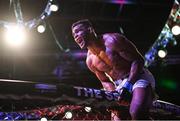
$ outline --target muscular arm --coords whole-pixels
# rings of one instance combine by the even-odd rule
[[[106,75],[104,72],[99,71],[92,65],[92,61],[91,58],[87,57],[86,62],[86,63],[88,67],[96,76],[101,82],[102,85],[105,90],[111,91],[115,90],[115,86],[114,85]]]
[[[104,72],[98,71],[94,71],[94,72],[97,77],[101,82],[101,83],[105,90],[111,91],[115,90],[115,86],[109,79],[105,74]]]
[[[131,63],[130,73],[129,76],[128,80],[132,83],[134,84],[136,81],[138,77],[141,72],[144,65],[144,60],[142,56],[137,49],[133,43],[132,43],[127,39],[123,36],[117,33],[113,34],[105,35],[105,38],[108,39],[109,39],[106,44],[107,46],[111,48],[115,51],[119,53],[119,55],[123,58],[128,62]]]
[[[140,60],[134,60],[131,65],[130,74],[128,80],[129,81],[133,83],[133,85],[136,81],[141,72],[144,65],[144,62]]]

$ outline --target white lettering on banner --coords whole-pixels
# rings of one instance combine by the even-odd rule
[[[113,100],[113,95],[109,92],[105,92],[105,95],[108,100]]]
[[[121,95],[118,93],[113,93],[115,101],[118,101],[118,97]]]
[[[94,89],[95,97],[101,99],[102,99],[101,91],[99,90]]]
[[[84,89],[85,97],[94,97],[94,95],[93,95],[93,90],[92,89],[88,89],[88,88],[83,88]],[[88,95],[88,94],[90,94]],[[90,95],[90,96],[89,96]]]
[[[81,96],[81,89],[84,89],[81,87],[75,87],[73,88],[77,89],[77,95],[80,96]]]
[[[105,98],[110,101],[114,100],[117,101],[118,101],[118,97],[121,95],[117,92],[111,92],[99,90],[90,88],[75,87],[74,87],[77,91],[77,96],[85,97],[94,98],[102,99],[104,95],[104,99]]]

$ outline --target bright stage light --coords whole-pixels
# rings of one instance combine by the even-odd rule
[[[68,111],[65,113],[65,118],[67,119],[71,119],[73,115],[72,112]]]
[[[48,121],[47,118],[44,117],[39,120],[41,121]]]
[[[58,9],[58,5],[54,4],[53,4],[50,6],[50,10],[54,12],[58,11],[59,7]]]
[[[168,53],[164,50],[160,50],[158,51],[158,55],[160,58],[164,58],[167,54]]]
[[[180,33],[180,26],[176,25],[172,27],[172,33],[175,35],[179,35]]]
[[[44,33],[46,28],[45,27],[44,25],[40,25],[37,27],[37,31],[40,33]]]
[[[10,26],[6,26],[6,30],[4,36],[6,40],[7,44],[11,45],[12,46],[21,46],[25,43],[26,35],[24,27],[16,25],[10,25],[12,26],[8,25]]]

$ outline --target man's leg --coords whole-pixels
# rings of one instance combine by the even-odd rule
[[[145,88],[135,88],[133,92],[132,99],[130,106],[130,110],[129,110],[132,120],[143,119],[149,119],[149,109],[152,105],[152,90],[150,85]]]

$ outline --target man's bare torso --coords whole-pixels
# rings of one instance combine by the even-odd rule
[[[106,47],[106,43],[110,40],[106,39],[101,40],[103,41],[105,46],[105,50],[100,50],[103,51],[104,51],[107,56],[107,57],[102,59],[102,58],[99,57],[95,54],[94,54],[89,50],[88,49],[87,60],[91,62],[89,63],[88,61],[88,64],[87,62],[88,68],[89,66],[92,71],[98,71],[106,73],[114,80],[116,80],[122,78],[128,74],[130,70],[131,64],[130,62],[126,60],[122,57],[121,57],[119,53],[113,50],[107,46]],[[111,68],[104,60],[107,58],[111,59],[110,60],[111,66],[112,64]],[[121,46],[123,46],[122,44]]]

